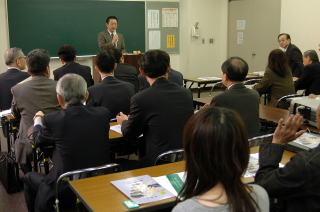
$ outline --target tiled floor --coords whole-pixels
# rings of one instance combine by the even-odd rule
[[[12,194],[7,194],[7,193],[2,184],[0,182],[0,212],[27,212],[27,208],[26,206],[24,197],[23,192],[16,193]]]

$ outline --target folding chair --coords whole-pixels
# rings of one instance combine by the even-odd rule
[[[290,105],[290,100],[291,98],[300,97],[304,95],[298,94],[291,94],[289,95],[284,96],[279,99],[278,100],[276,106],[278,108],[288,109]]]
[[[171,150],[163,153],[158,156],[155,161],[154,165],[158,165],[170,163],[181,161],[184,159],[184,150],[182,149],[179,149],[175,150]]]
[[[56,182],[55,189],[55,208],[56,212],[61,212],[60,208],[59,203],[60,205],[59,194],[59,190],[62,183],[63,182],[67,182],[71,180],[79,179],[107,174],[116,172],[120,171],[120,167],[118,164],[113,163],[109,164],[108,164],[97,167],[94,167],[76,170],[64,173],[60,175]]]
[[[248,139],[250,148],[256,146],[261,146],[259,145],[267,143],[271,141],[273,136],[273,133],[269,134],[263,135],[262,136],[258,136]]]

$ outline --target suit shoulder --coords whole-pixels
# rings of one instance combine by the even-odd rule
[[[80,67],[85,70],[89,70],[90,72],[91,68],[89,66],[80,64],[81,63],[74,63],[79,67]]]
[[[30,76],[27,72],[24,72],[22,71],[18,74],[21,76],[26,78]]]
[[[86,106],[87,110],[92,112],[94,114],[98,116],[100,116],[105,117],[110,119],[111,113],[106,107],[100,106],[95,107],[91,106]]]

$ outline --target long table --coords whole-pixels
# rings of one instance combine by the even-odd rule
[[[205,88],[207,84],[212,84],[216,83],[221,82],[221,77],[195,77],[191,78],[184,78],[184,87],[188,87],[189,89],[191,89],[192,85],[196,83],[197,85],[196,89],[197,89],[198,98],[200,98],[201,93],[201,89],[203,89]],[[257,74],[250,73],[246,76],[246,80],[255,79],[260,79],[263,77]],[[187,85],[187,83],[190,83],[190,85],[188,86]]]
[[[266,105],[260,104],[259,107],[259,118],[264,120],[269,121],[276,123],[282,118],[282,119],[287,120],[290,114],[289,110],[273,107]],[[193,100],[195,105],[197,105],[201,106],[206,104],[210,104],[212,97],[202,97],[200,98],[196,98]],[[304,123],[301,127],[301,129],[307,129],[311,131],[311,132],[320,133],[320,129],[318,129],[315,127],[305,124]]]
[[[100,212],[105,211],[129,211],[122,203],[123,201],[129,199],[110,183],[111,181],[129,178],[132,177],[144,175],[149,175],[152,177],[156,177],[160,176],[185,171],[185,163],[183,160],[182,162],[178,162],[164,165],[156,166],[140,169],[130,171],[122,172],[95,177],[82,179],[78,180],[70,181],[70,184],[73,191],[86,207],[90,211]],[[172,207],[175,203],[176,198],[171,198],[164,200],[160,201],[142,205],[139,207],[144,211],[151,211],[158,210],[162,208]],[[286,164],[295,153],[284,151],[281,163]],[[249,178],[243,178],[243,182],[247,183],[253,181],[253,177]],[[251,153],[257,153],[259,147],[252,147],[250,150]]]

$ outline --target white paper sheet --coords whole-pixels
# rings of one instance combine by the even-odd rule
[[[243,176],[244,178],[253,177],[254,177],[259,168],[259,153],[253,153],[255,154],[250,154],[249,162],[248,167],[244,175]],[[283,167],[284,165],[280,163],[279,162],[279,167]]]
[[[264,76],[265,71],[259,71],[257,72],[253,72],[251,73],[259,76]]]
[[[246,26],[246,20],[238,20],[236,21],[237,25],[236,29],[239,30],[245,30]]]
[[[112,125],[114,126],[110,126],[110,130],[111,130],[118,133],[122,135],[121,126],[122,125]]]
[[[237,43],[238,45],[242,45],[244,42],[244,33],[242,32],[237,32]]]
[[[178,8],[162,8],[162,27],[178,27]]]
[[[316,134],[312,133],[307,133],[307,132],[305,133],[293,141],[289,143],[293,144],[292,143],[298,144],[296,145],[297,147],[301,146],[306,148],[307,149],[312,149],[316,147],[320,144],[320,136]]]
[[[161,43],[160,30],[150,30],[149,33],[149,49],[160,49],[161,45]]]
[[[7,110],[1,111],[0,113],[0,117],[3,117],[11,114],[11,109],[9,109]]]
[[[148,28],[151,29],[155,29],[159,28],[159,10],[148,10]]]
[[[221,80],[221,78],[217,77],[198,77],[199,80]]]

